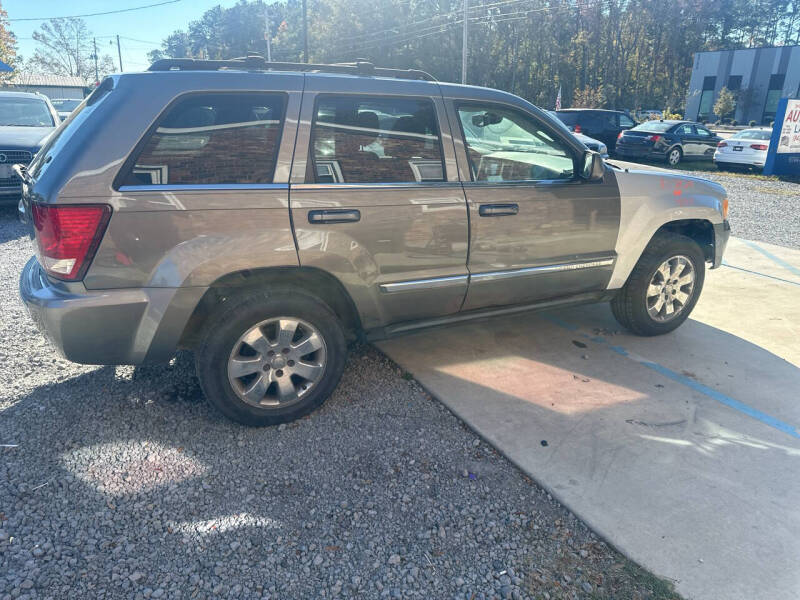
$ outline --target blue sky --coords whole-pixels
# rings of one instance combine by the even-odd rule
[[[148,65],[146,53],[160,45],[160,41],[175,29],[184,28],[189,22],[198,18],[209,8],[219,5],[226,7],[234,5],[237,0],[180,0],[173,4],[154,7],[119,14],[90,17],[84,19],[89,29],[97,38],[98,54],[110,54],[117,61],[116,34],[121,36],[123,70],[144,70]],[[28,59],[33,53],[37,43],[32,39],[32,33],[41,25],[42,21],[13,21],[18,19],[67,16],[137,7],[155,3],[160,0],[74,0],[67,2],[60,0],[1,0],[0,4],[8,13],[10,27],[18,39],[18,53]]]

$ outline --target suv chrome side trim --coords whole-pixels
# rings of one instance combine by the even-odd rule
[[[482,282],[491,281],[529,275],[610,266],[614,263],[614,257],[602,257],[604,258],[583,261],[540,266],[513,270],[487,272],[468,275],[453,276],[416,280],[412,280],[393,283],[381,284],[379,289],[385,293],[393,293],[407,291],[437,288],[461,284],[467,281]]]
[[[492,281],[527,275],[565,271],[569,271],[590,268],[609,266],[614,263],[614,257],[610,257],[585,261],[556,264],[503,271],[495,271],[473,274],[470,277],[472,282],[483,282]]]
[[[380,286],[381,291],[385,293],[393,293],[407,291],[413,291],[445,287],[462,284],[468,282],[469,275],[460,275],[458,276],[453,276],[398,282],[394,283],[382,284]]]
[[[153,192],[166,191],[200,191],[209,190],[213,191],[228,190],[239,190],[288,189],[288,183],[267,183],[263,184],[165,184],[143,185],[125,185],[118,188],[119,192],[149,191]]]

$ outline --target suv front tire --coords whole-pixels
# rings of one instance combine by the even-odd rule
[[[612,312],[619,323],[636,334],[647,336],[659,335],[673,331],[688,318],[698,299],[704,283],[705,259],[702,249],[694,240],[682,235],[671,233],[658,233],[649,243],[633,270],[625,285],[611,302]]]
[[[325,303],[301,290],[284,288],[272,291],[244,292],[225,298],[208,319],[203,338],[196,349],[196,367],[201,386],[208,401],[226,416],[245,425],[256,426],[273,425],[292,421],[315,410],[328,398],[338,384],[346,359],[346,343],[339,319]]]

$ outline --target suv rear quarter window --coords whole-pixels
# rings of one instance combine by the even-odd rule
[[[192,94],[179,100],[167,109],[134,154],[134,158],[126,167],[119,185],[138,185],[268,184],[272,182],[283,123],[285,95],[276,93],[217,93],[213,94]]]

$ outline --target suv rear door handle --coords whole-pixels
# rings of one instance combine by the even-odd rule
[[[312,224],[330,224],[335,223],[358,222],[360,219],[360,211],[355,209],[334,209],[332,210],[313,210],[308,212],[308,221]]]
[[[518,204],[483,204],[479,206],[479,215],[487,217],[500,216],[508,216],[517,215],[519,211]]]

